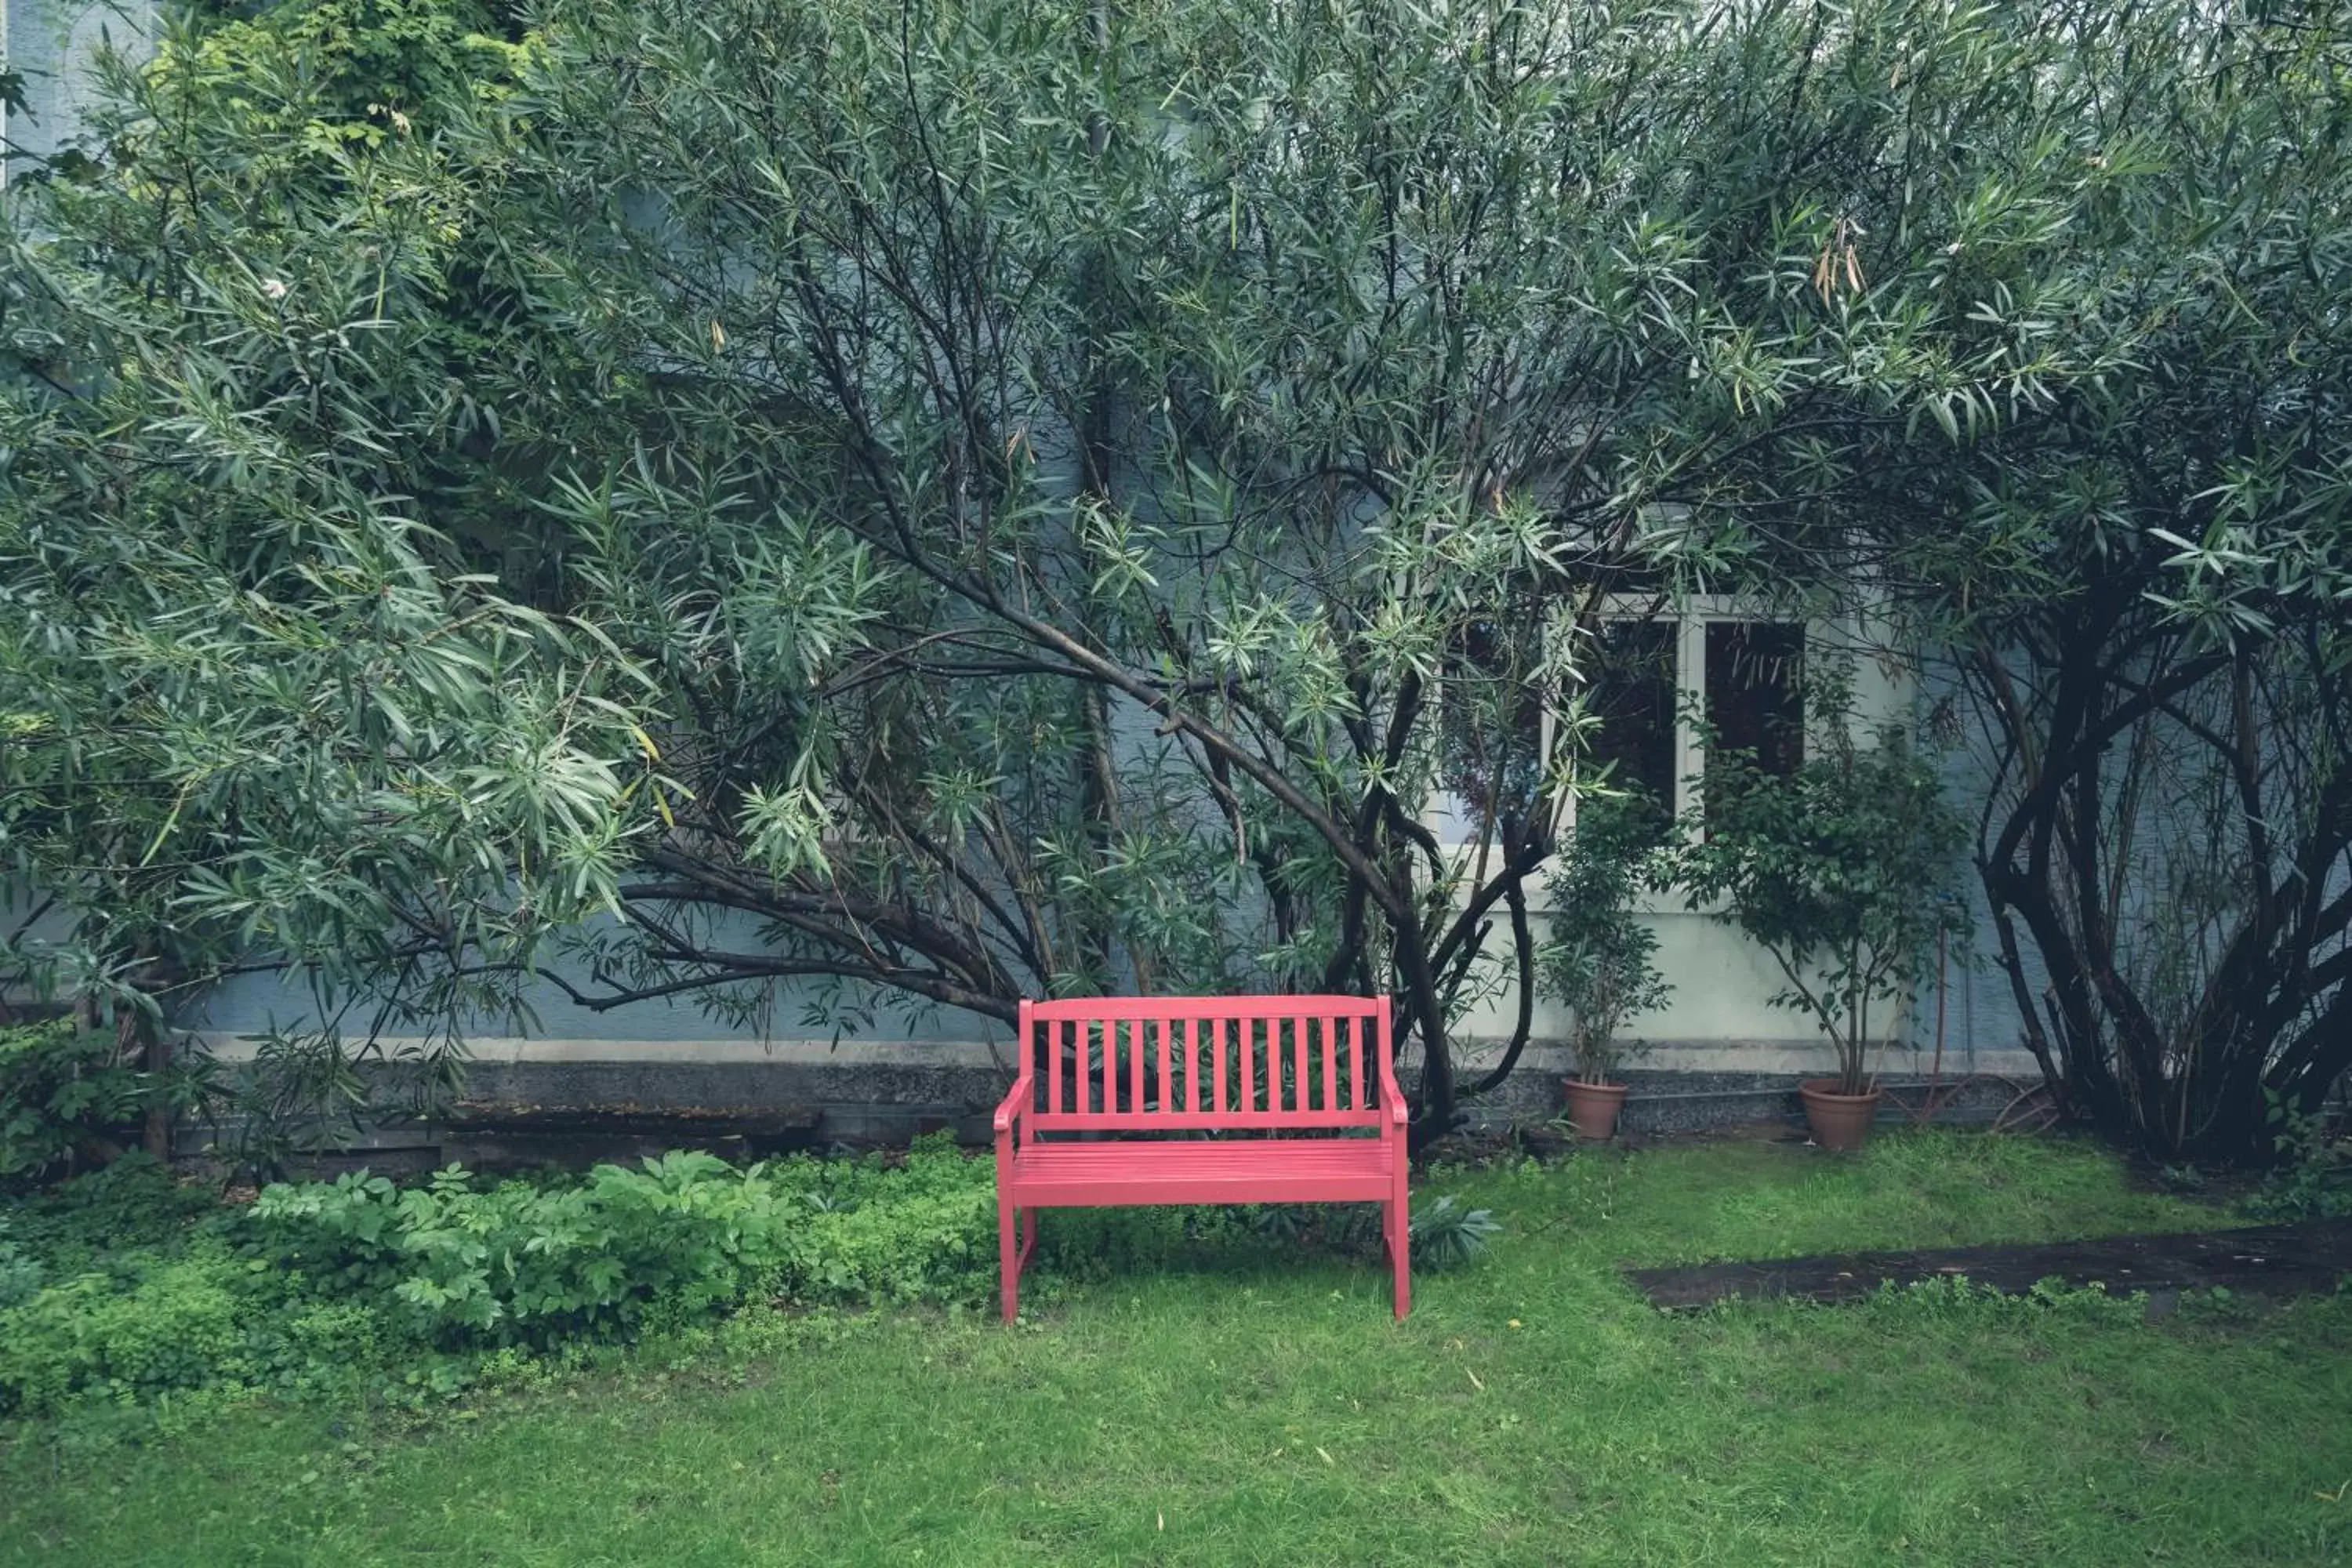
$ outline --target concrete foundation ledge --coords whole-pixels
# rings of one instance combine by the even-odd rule
[[[1012,1079],[1010,1042],[951,1041],[585,1041],[499,1039],[473,1041],[462,1100],[445,1121],[384,1124],[352,1143],[321,1168],[427,1169],[450,1163],[493,1166],[635,1157],[670,1147],[698,1146],[750,1156],[836,1143],[897,1142],[920,1132],[944,1129],[976,1145],[989,1140],[989,1113]],[[1658,1136],[1778,1118],[1799,1124],[1798,1084],[1835,1070],[1827,1047],[1806,1040],[1658,1041],[1621,1075],[1632,1089],[1621,1123],[1628,1132]],[[1881,1119],[1904,1119],[1933,1101],[1938,1119],[1989,1122],[2041,1079],[2030,1056],[2021,1051],[1946,1052],[1936,1080],[1929,1054],[1899,1050],[1885,1052],[1880,1077],[1890,1091]],[[1475,1126],[1539,1125],[1558,1116],[1571,1058],[1561,1044],[1530,1044],[1509,1080],[1464,1107]],[[1474,1082],[1500,1057],[1500,1044],[1475,1041],[1456,1058],[1459,1079]],[[251,1057],[248,1041],[206,1042],[225,1060]]]

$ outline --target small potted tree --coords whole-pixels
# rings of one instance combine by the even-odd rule
[[[1742,752],[1710,753],[1704,823],[1685,825],[1679,877],[1693,909],[1706,904],[1770,953],[1787,984],[1771,1002],[1804,1012],[1835,1047],[1837,1076],[1806,1081],[1800,1092],[1815,1142],[1825,1149],[1852,1150],[1865,1142],[1881,1095],[1868,1059],[1881,1030],[1892,1037],[1906,998],[1935,950],[1937,933],[1965,927],[1964,906],[1949,893],[1965,826],[1943,798],[1937,772],[1897,725],[1881,727],[1870,746],[1853,742],[1844,702],[1832,700],[1825,753],[1778,775],[1763,772]]]
[[[1639,799],[1619,796],[1586,799],[1549,882],[1553,908],[1549,941],[1539,956],[1538,978],[1549,998],[1570,1010],[1573,1076],[1564,1083],[1568,1119],[1579,1136],[1600,1141],[1612,1136],[1628,1089],[1614,1077],[1624,1059],[1640,1047],[1620,1039],[1619,1029],[1631,1019],[1663,1005],[1672,989],[1654,967],[1655,935],[1633,910],[1635,896],[1656,879],[1662,839],[1656,813]]]

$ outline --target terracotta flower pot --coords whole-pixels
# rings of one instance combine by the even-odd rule
[[[1588,1082],[1571,1079],[1564,1081],[1568,1118],[1576,1133],[1583,1138],[1604,1142],[1613,1136],[1618,1118],[1628,1091],[1627,1086]]]
[[[1882,1092],[1876,1086],[1860,1096],[1837,1093],[1837,1079],[1821,1079],[1805,1081],[1799,1090],[1814,1142],[1827,1151],[1848,1152],[1858,1150],[1867,1142]]]

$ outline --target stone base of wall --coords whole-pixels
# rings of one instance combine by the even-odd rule
[[[1828,1067],[1809,1067],[1796,1070],[1730,1070],[1643,1067],[1618,1075],[1630,1089],[1619,1123],[1625,1132],[1654,1137],[1695,1132],[1778,1118],[1798,1128],[1804,1122],[1798,1089],[1805,1080],[1827,1075]],[[1979,1071],[1969,1073],[1950,1070],[1936,1076],[1897,1069],[1912,1064],[1900,1058],[1881,1073],[1881,1122],[1920,1117],[1957,1123],[1991,1123],[2040,1088],[2039,1071]],[[1523,1126],[1551,1121],[1563,1111],[1562,1070],[1539,1074],[1515,1074],[1497,1093],[1469,1107],[1471,1124],[1492,1127]]]
[[[323,1173],[363,1165],[386,1173],[420,1171],[457,1163],[478,1168],[583,1163],[696,1146],[751,1159],[798,1149],[896,1142],[942,1129],[972,1145],[990,1141],[990,1113],[1011,1082],[1006,1048],[980,1043],[848,1042],[835,1047],[793,1042],[770,1049],[730,1042],[566,1052],[563,1042],[492,1042],[472,1060],[462,1101],[438,1122],[386,1122],[315,1162]],[[1831,1070],[1825,1052],[1807,1041],[1660,1043],[1622,1075],[1632,1088],[1622,1126],[1630,1135],[1662,1136],[1775,1120],[1801,1127],[1798,1083]],[[2021,1053],[1948,1055],[1943,1078],[1931,1080],[1913,1053],[1895,1052],[1882,1068],[1885,1121],[1930,1113],[1941,1121],[1990,1122],[2040,1080]],[[1569,1059],[1560,1047],[1532,1044],[1506,1084],[1464,1107],[1474,1127],[1538,1126],[1559,1116]],[[1474,1049],[1458,1069],[1467,1084],[1488,1066]],[[198,1152],[209,1142],[200,1130],[187,1142]],[[234,1143],[235,1129],[221,1129],[221,1143]]]

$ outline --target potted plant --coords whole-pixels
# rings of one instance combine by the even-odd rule
[[[1603,1141],[1612,1135],[1628,1089],[1614,1075],[1640,1043],[1621,1040],[1618,1031],[1629,1019],[1661,1006],[1673,990],[1654,967],[1655,935],[1632,908],[1637,892],[1654,882],[1662,842],[1656,813],[1633,797],[1615,796],[1586,799],[1549,882],[1553,909],[1549,942],[1538,956],[1538,981],[1550,999],[1570,1010],[1573,1075],[1564,1084],[1568,1120],[1579,1136]]]
[[[1685,824],[1678,875],[1693,909],[1706,904],[1770,953],[1787,984],[1771,1002],[1804,1012],[1836,1049],[1837,1076],[1806,1081],[1800,1091],[1815,1142],[1827,1150],[1858,1149],[1867,1138],[1881,1095],[1868,1057],[1880,1030],[1892,1037],[1905,999],[1932,957],[1938,931],[1954,933],[1965,926],[1964,905],[1949,894],[1965,826],[1943,798],[1937,771],[1897,724],[1879,727],[1868,745],[1855,743],[1845,702],[1833,696],[1820,729],[1827,732],[1823,752],[1782,773],[1763,773],[1747,752],[1725,751],[1709,754],[1704,822]]]

